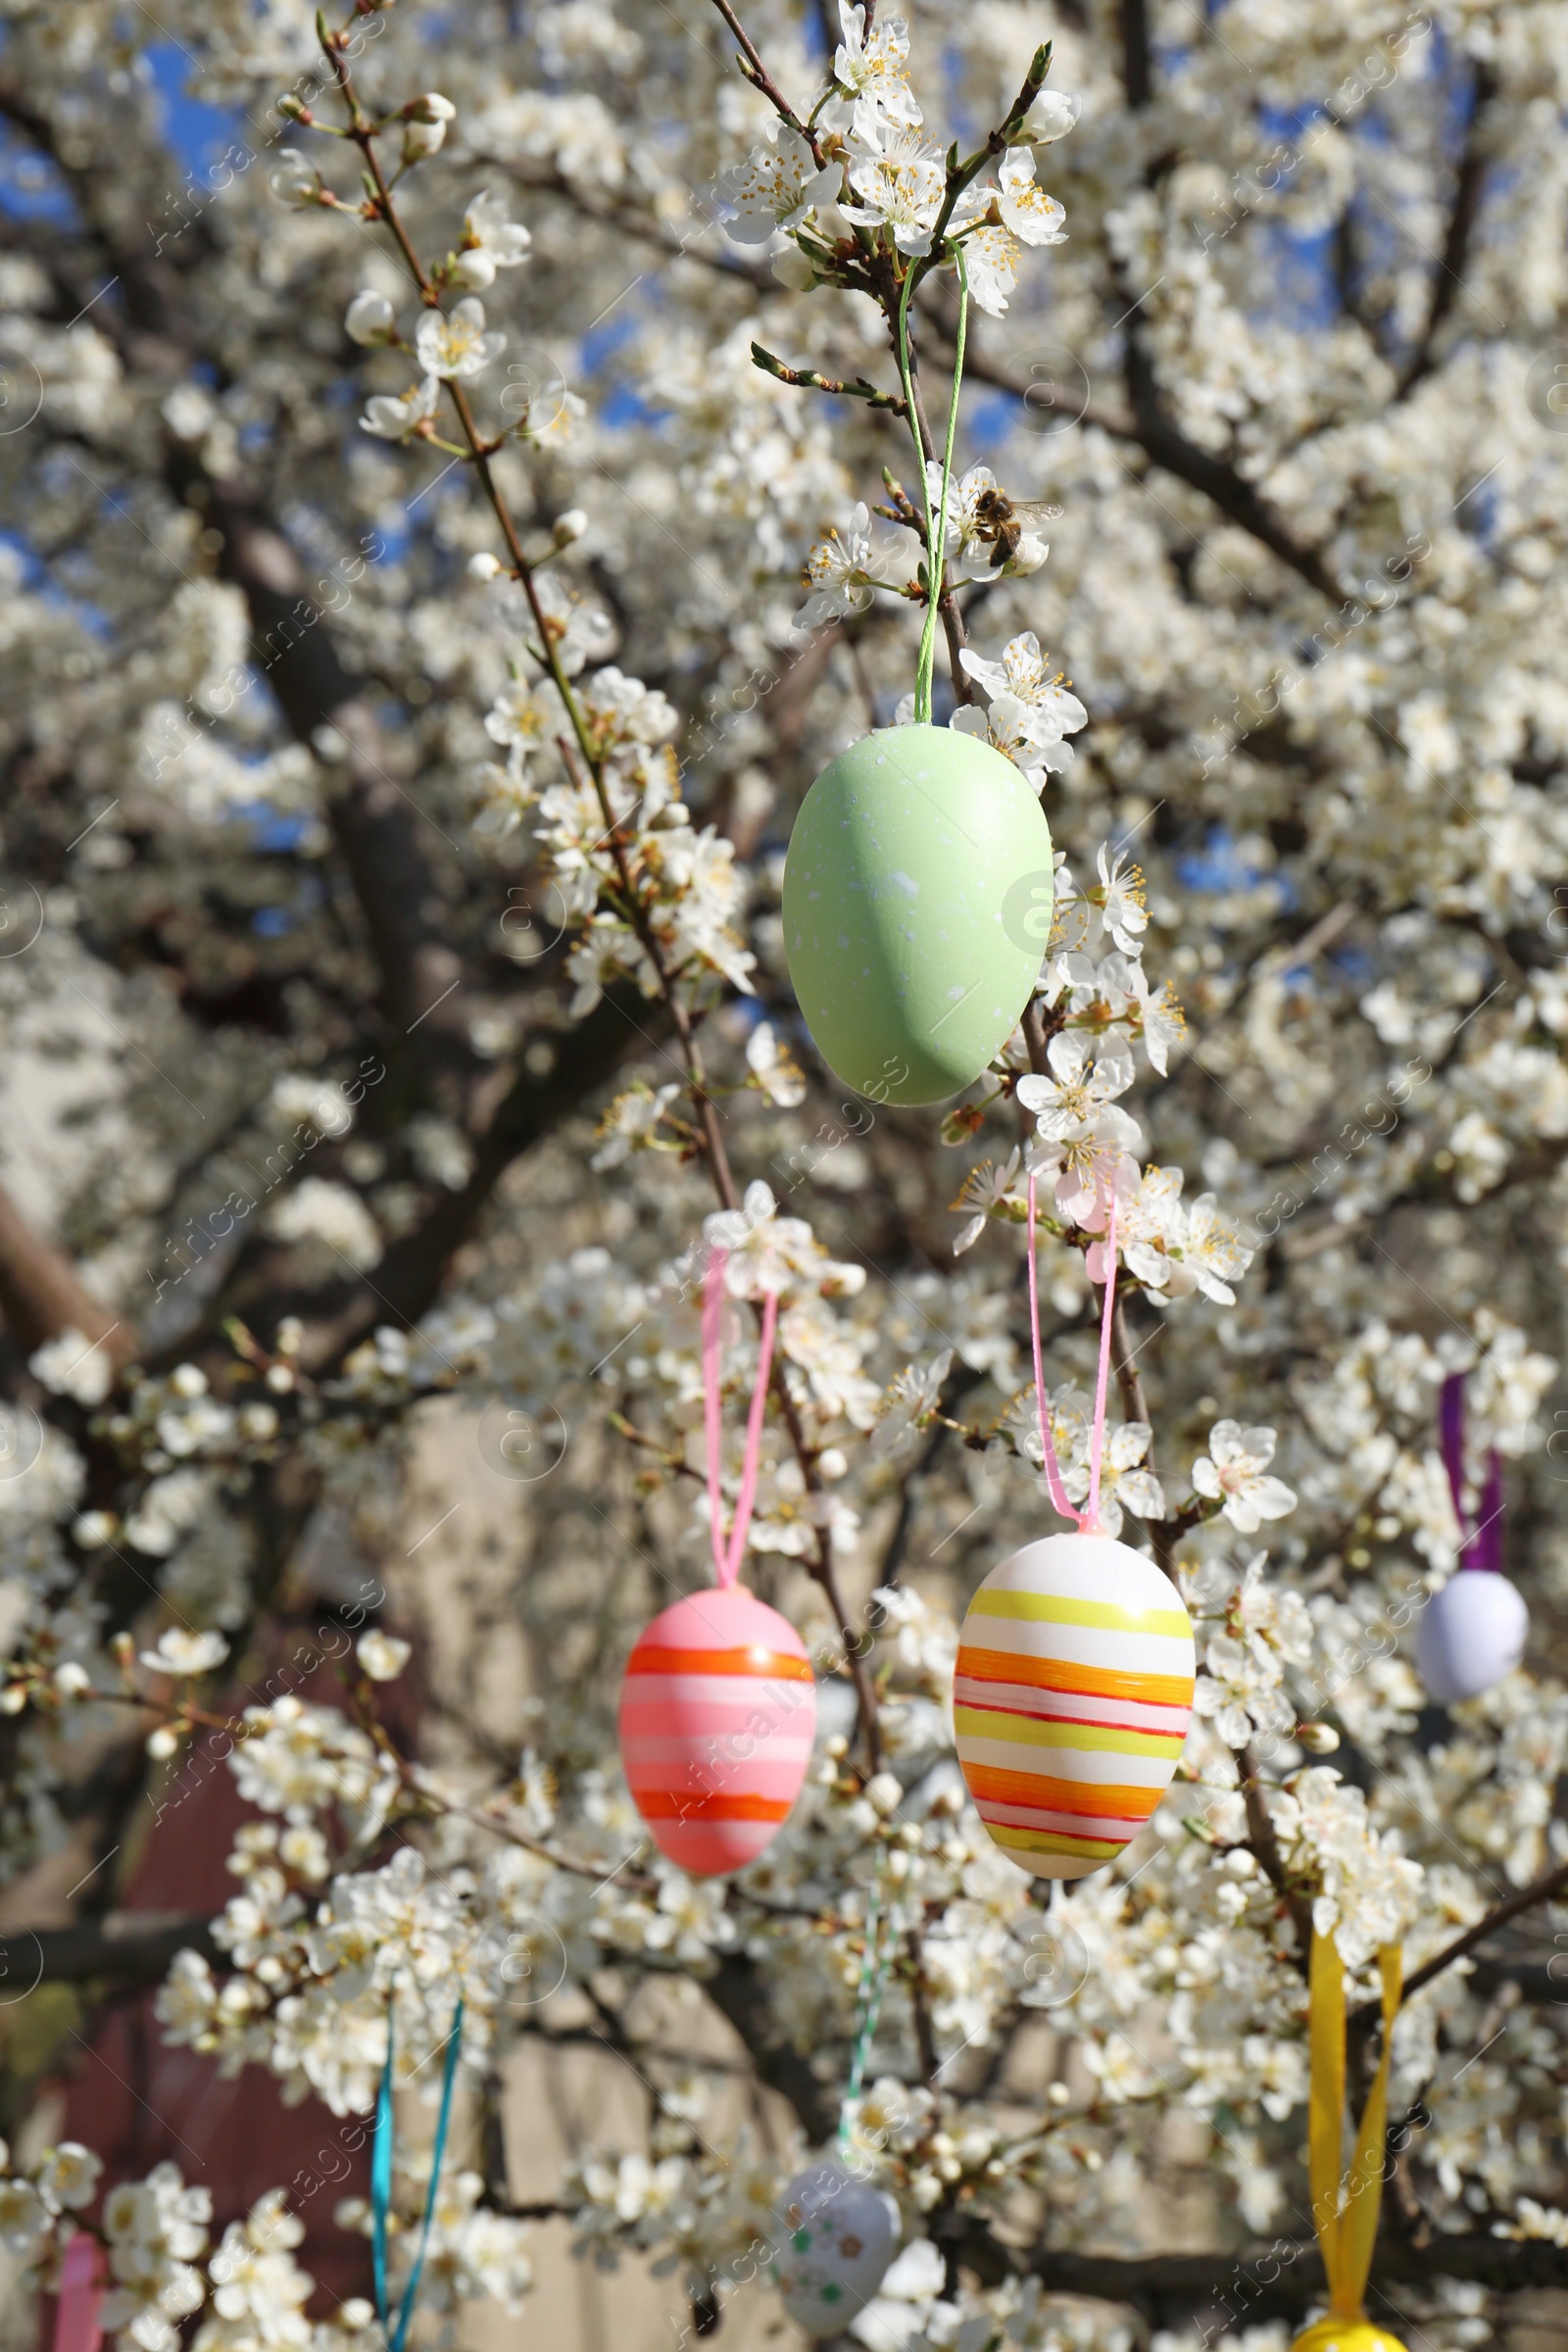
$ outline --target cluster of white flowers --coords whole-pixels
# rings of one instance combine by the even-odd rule
[[[191,2341],[195,2352],[373,2352],[380,2338],[369,2304],[357,2299],[343,2305],[333,2321],[312,2324],[303,2312],[315,2283],[292,2258],[306,2231],[278,2187],[259,2198],[244,2221],[231,2222],[209,2255],[213,2201],[208,2187],[187,2185],[177,2168],[166,2161],[140,2180],[125,2180],[108,2190],[96,2230],[104,2288],[97,2318],[120,2352],[179,2352],[186,2321],[203,2315]],[[0,2142],[0,2242],[35,2283],[57,2289],[60,2258],[83,2224],[70,2219],[95,2203],[102,2167],[98,2158],[75,2142],[48,2149],[24,2175],[11,2173],[8,2153]],[[469,2272],[469,2292],[500,2292],[504,2280],[483,2261]]]
[[[1202,1669],[1195,1694],[1195,1709],[1232,1748],[1242,1749],[1256,1732],[1289,1736],[1297,1723],[1297,1710],[1284,1687],[1285,1663],[1305,1664],[1313,1655],[1313,1625],[1304,1602],[1294,1589],[1264,1585],[1262,1574],[1268,1555],[1259,1552],[1247,1563],[1238,1582],[1226,1562],[1212,1558],[1184,1580],[1185,1594],[1200,1632],[1207,1635],[1199,1655]]]
[[[141,2182],[122,2182],[110,2191],[104,2202],[103,2228],[108,2249],[109,2290],[99,2313],[105,2329],[115,2331],[122,2352],[178,2352],[179,2323],[203,2307],[208,2283],[196,2265],[207,2245],[213,2205],[208,2188],[186,2185],[175,2165],[160,2163]]]
[[[710,975],[748,992],[754,959],[735,929],[743,895],[731,845],[711,826],[696,827],[679,796],[678,769],[664,740],[676,729],[676,713],[662,695],[610,664],[580,676],[574,691],[598,788],[572,762],[563,778],[538,791],[527,769],[529,756],[542,756],[559,771],[569,722],[554,684],[520,677],[498,701],[485,721],[488,734],[509,749],[507,769],[487,772],[480,827],[504,832],[537,801],[537,829],[567,914],[582,926],[568,964],[575,985],[574,1017],[590,1010],[604,989],[629,973],[650,998],[672,982],[697,993]]]
[[[222,191],[221,234],[185,237],[169,334],[124,337],[109,307],[60,329],[58,272],[0,258],[0,314],[19,378],[30,354],[49,398],[0,466],[28,466],[27,547],[0,549],[7,759],[25,782],[6,848],[40,902],[25,953],[4,908],[0,1015],[18,1067],[101,1070],[106,1036],[125,1064],[49,1137],[70,1161],[54,1240],[116,1305],[51,1333],[19,1379],[0,1434],[0,1865],[66,1845],[82,1754],[102,1740],[178,1755],[199,1693],[250,1642],[256,1479],[314,1498],[283,1591],[341,1592],[344,1557],[410,1554],[397,1517],[405,1465],[429,1428],[550,1478],[525,1497],[507,1636],[527,1653],[527,1751],[514,1781],[484,1674],[424,1656],[441,1702],[416,1764],[369,1725],[413,1648],[378,1627],[356,1645],[355,1714],[295,1694],[252,1706],[232,1732],[237,1839],[216,1964],[187,1954],[160,1999],[170,2037],[351,2116],[372,2107],[391,2029],[402,2089],[466,2006],[466,2091],[570,2004],[613,2008],[626,2052],[654,2087],[646,2142],[612,2147],[599,2126],[564,2175],[585,2256],[645,2259],[699,2300],[760,2269],[783,2182],[804,2151],[710,2122],[737,2045],[713,2065],[642,2031],[672,1992],[710,2024],[707,1993],[757,2072],[791,2049],[830,2126],[861,2014],[873,1900],[894,1921],[855,2144],[907,2241],[859,2340],[905,2352],[1126,2352],[1125,2325],[1034,2282],[948,2291],[954,2223],[1041,2214],[1042,2243],[1145,2245],[1176,2117],[1252,2231],[1296,2234],[1308,2070],[1303,1925],[1333,1933],[1364,1998],[1385,1940],[1407,1970],[1567,1856],[1568,1692],[1550,1671],[1567,1591],[1552,1412],[1567,1199],[1560,0],[1395,10],[1374,24],[1337,1],[1223,11],[1223,38],[1160,37],[1137,78],[1136,17],[1058,11],[1057,65],[1085,93],[1006,113],[1034,34],[1010,5],[938,23],[842,3],[828,60],[780,16],[763,78],[729,76],[729,46],[625,0],[445,28],[455,100],[423,91],[375,134],[428,296],[396,267],[352,152],[288,150]],[[924,447],[911,496],[888,335],[906,285],[933,422],[956,325],[960,250],[975,381],[946,490],[962,647],[952,723],[1016,763],[1062,844],[1030,1035],[1021,1031],[945,1135],[994,1155],[961,1188],[958,1269],[937,1263],[952,1190],[918,1121],[824,1085],[789,993],[777,914],[788,808],[833,752],[902,704],[918,629],[925,516],[943,502]],[[956,1621],[978,1576],[1048,1523],[1016,1229],[1040,1187],[1046,1406],[1069,1496],[1087,1496],[1096,1318],[1114,1202],[1127,1404],[1105,1431],[1100,1508],[1106,1526],[1170,1563],[1196,1621],[1198,1698],[1183,1761],[1154,1821],[1115,1866],[1049,1907],[989,1841],[953,1752]],[[802,1628],[818,1676],[821,1736],[806,1790],[762,1860],[730,1883],[693,1882],[653,1855],[613,1761],[616,1676],[637,1615],[707,1571],[699,1292],[709,1250],[727,1250],[720,1466],[727,1500],[758,1360],[759,1307],[778,1300],[777,1384],[763,1429],[750,1577]],[[1412,2187],[1435,2242],[1568,2237],[1567,2058],[1550,2005],[1448,1968],[1406,2005],[1395,2045],[1396,2112],[1421,2098]],[[374,2352],[373,2315],[307,2318],[299,2224],[276,2194],[228,2214],[166,2167],[104,2201],[109,2325],[136,2352]],[[1501,1456],[1508,1564],[1536,1633],[1526,1662],[1445,1715],[1413,1665],[1416,1631]],[[79,67],[103,48],[98,0],[12,13],[27,138],[121,153],[136,185],[167,185],[152,111]],[[477,2175],[455,2163],[438,2185],[423,2292],[443,2328],[480,2294],[515,2308],[533,2258]],[[0,2175],[0,2236],[48,2291],[72,2231],[93,2227],[98,2160],[74,2144]],[[330,1074],[346,1029],[390,1037],[399,958],[448,921],[452,1029],[421,1020],[398,1043],[398,1077],[357,1121]],[[310,46],[286,11],[185,10],[179,36],[237,121]],[[450,1270],[339,1354],[334,1302],[408,1236],[433,1241]],[[285,665],[299,641],[374,684],[294,741]],[[418,12],[363,9],[376,81],[416,89],[428,50]],[[609,991],[631,1058],[583,1101],[572,1026]],[[436,877],[400,902],[358,826],[413,821]],[[952,115],[979,129],[973,177],[920,101],[910,61],[939,35]],[[399,2169],[391,2268],[409,2278],[428,2174]],[[1465,1377],[1458,1508],[1437,1439],[1444,1383]],[[1429,2320],[1445,2352],[1493,2323],[1455,2289]],[[48,231],[86,285],[112,272],[64,216]],[[276,581],[309,572],[293,622],[265,642]],[[1455,181],[1469,242],[1434,278]],[[1028,255],[1050,248],[1052,324],[1043,338]],[[123,1573],[159,1598],[129,1625],[112,1615]],[[1010,2086],[1053,2050],[1055,2079],[1020,2112]],[[710,1128],[742,1204],[714,1213]],[[301,330],[299,287],[329,282],[320,333]],[[853,1663],[878,1707],[879,1750],[857,1720]],[[258,527],[242,549],[217,517],[237,499]]]
[[[1049,773],[1065,771],[1075,755],[1065,737],[1087,725],[1088,714],[1081,702],[1063,685],[1060,673],[1052,673],[1032,630],[1007,642],[999,660],[985,660],[965,647],[961,665],[988,698],[985,709],[962,705],[952,713],[951,726],[986,741],[1013,761],[1038,791]],[[957,530],[961,557],[965,520],[972,514],[971,486],[986,469],[977,467],[959,486]],[[1024,550],[1038,549],[1034,560],[1043,563],[1046,551],[1023,539],[1011,562],[1014,569],[1033,568]]]
[[[34,2165],[22,2172],[13,2171],[10,2147],[0,2141],[0,2243],[8,2253],[30,2263],[41,2262],[47,2250],[68,2242],[74,2225],[67,2219],[94,2203],[102,2171],[101,2159],[79,2143],[67,2141],[46,2150]]]

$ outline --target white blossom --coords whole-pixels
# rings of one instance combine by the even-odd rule
[[[28,1369],[52,1394],[68,1396],[88,1406],[101,1404],[113,1386],[115,1371],[113,1358],[102,1345],[90,1342],[82,1332],[70,1326],[56,1338],[42,1344],[28,1359]]]
[[[403,395],[374,395],[368,400],[364,416],[360,419],[361,429],[378,438],[400,442],[409,440],[423,422],[435,415],[440,399],[440,385],[434,373],[428,373]]]
[[[1274,1430],[1262,1427],[1245,1428],[1231,1419],[1217,1421],[1210,1430],[1208,1453],[1196,1459],[1191,1473],[1196,1492],[1204,1498],[1220,1500],[1223,1514],[1240,1533],[1253,1533],[1264,1520],[1282,1517],[1296,1507],[1298,1497],[1284,1482],[1266,1473],[1277,1444]]]
[[[842,130],[852,125],[860,136],[871,135],[880,120],[917,125],[923,118],[907,74],[909,43],[906,24],[899,17],[878,16],[868,36],[866,29],[867,9],[854,0],[839,0],[841,38],[833,60],[836,90],[844,95],[823,110],[822,120]]]
[[[911,257],[927,253],[945,194],[945,175],[940,151],[907,122],[869,120],[859,110],[851,137],[849,181],[858,203],[841,203],[844,218],[861,226],[890,228],[899,251]]]
[[[460,300],[448,315],[428,310],[422,314],[416,335],[416,355],[427,377],[463,381],[472,379],[497,359],[506,346],[507,336],[499,330],[486,331],[484,306],[474,294]]]
[[[216,1631],[193,1632],[179,1628],[168,1628],[160,1635],[156,1649],[140,1652],[140,1662],[157,1672],[177,1677],[196,1676],[209,1672],[224,1661],[230,1652],[227,1641]]]
[[[498,270],[517,267],[528,259],[532,239],[528,228],[509,218],[506,198],[484,189],[471,199],[465,213],[464,234],[452,270],[459,282],[476,292],[489,287]]]
[[[863,504],[856,505],[844,537],[833,527],[813,546],[805,570],[805,583],[811,593],[794,616],[796,628],[812,629],[864,609],[871,602],[874,585],[889,583],[900,563],[897,555],[873,528],[868,511]]]
[[[354,342],[368,347],[384,344],[391,339],[395,331],[395,314],[393,304],[383,292],[365,288],[352,299],[345,317],[345,330]]]
[[[748,162],[719,176],[716,193],[729,215],[727,233],[743,245],[766,244],[776,231],[797,229],[810,212],[836,199],[842,175],[835,165],[817,167],[807,140],[789,126],[777,125],[771,133],[768,144],[754,151]]]
[[[357,1659],[367,1675],[374,1682],[389,1682],[399,1678],[412,1653],[412,1644],[377,1629],[373,1629],[361,1637],[356,1648]]]

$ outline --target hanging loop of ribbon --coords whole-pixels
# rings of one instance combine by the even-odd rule
[[[1461,1372],[1446,1377],[1441,1393],[1439,1417],[1441,1448],[1448,1480],[1455,1516],[1461,1531],[1460,1568],[1501,1572],[1502,1564],[1503,1504],[1500,1456],[1494,1446],[1489,1450],[1477,1524],[1471,1529],[1464,1508],[1464,1400],[1467,1375]]]
[[[1365,2323],[1363,2299],[1371,2266],[1381,2205],[1393,2031],[1402,1992],[1402,1955],[1398,1945],[1387,1944],[1377,1953],[1382,1986],[1382,2051],[1356,2136],[1348,2180],[1342,2177],[1342,2140],[1346,2101],[1347,2040],[1344,1966],[1333,1936],[1313,1933],[1309,1973],[1309,2180],[1313,2221],[1328,2279],[1331,2317],[1346,2324]]]
[[[395,2327],[388,2330],[387,2254],[394,2167],[395,2133],[393,2001],[388,2001],[386,2057],[379,2086],[371,2162],[372,2265],[377,2316],[388,2352],[405,2352],[427,2252],[448,2137],[457,2065],[462,2043],[466,2002],[460,1994],[446,2045],[437,2127],[431,2153],[431,2168],[416,2258],[399,2306]]]
[[[78,2230],[66,2246],[62,2260],[53,2344],[54,2352],[97,2352],[102,2339],[99,2315],[105,2293],[103,2246],[89,2231]]]
[[[931,723],[937,616],[946,573],[946,538],[950,494],[965,350],[968,292],[966,267],[961,244],[956,249],[959,291],[955,363],[947,423],[938,513],[933,518],[927,494],[927,606],[917,662],[914,716],[918,723]]]
[[[759,1483],[760,1441],[771,1370],[779,1301],[775,1292],[764,1295],[758,1368],[748,1418],[741,1481],[732,1526],[726,1544],[723,1513],[721,1358],[726,1251],[715,1248],[710,1254],[705,1280],[702,1330],[707,1479],[715,1579],[721,1590],[735,1585],[744,1554]]]
[[[840,2114],[838,2140],[841,2161],[850,2155],[854,2114],[859,2102],[879,2021],[882,1996],[900,1925],[897,1902],[884,1912],[882,1896],[883,1856],[879,1853],[867,1905],[864,1951],[857,1993],[858,2023],[849,2078]]]
[[[1104,1276],[1096,1397],[1091,1437],[1090,1485],[1085,1511],[1078,1512],[1067,1497],[1054,1448],[1043,1374],[1036,1254],[1037,1178],[1032,1168],[1027,1180],[1028,1288],[1036,1397],[1045,1473],[1053,1504],[1061,1516],[1073,1520],[1082,1534],[1102,1534],[1099,1510],[1116,1280],[1116,1197],[1112,1186],[1105,1187],[1106,1220],[1103,1247]]]

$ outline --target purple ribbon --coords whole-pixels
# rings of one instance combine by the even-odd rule
[[[1454,1510],[1463,1535],[1459,1568],[1500,1572],[1502,1565],[1503,1504],[1500,1457],[1495,1448],[1489,1449],[1477,1527],[1468,1532],[1463,1503],[1464,1403],[1466,1374],[1456,1373],[1446,1377],[1441,1394],[1439,1417],[1441,1447],[1449,1482]]]

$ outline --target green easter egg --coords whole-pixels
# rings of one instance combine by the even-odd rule
[[[814,783],[803,804],[789,844],[783,891],[784,935],[790,974],[804,1018],[824,1060],[843,1081],[872,1100],[915,1106],[951,1098],[984,1072],[1016,1025],[1037,981],[1050,934],[1053,904],[1053,854],[1049,825],[1036,796],[1018,769],[993,747],[956,730],[910,724],[876,731],[842,754]]]

